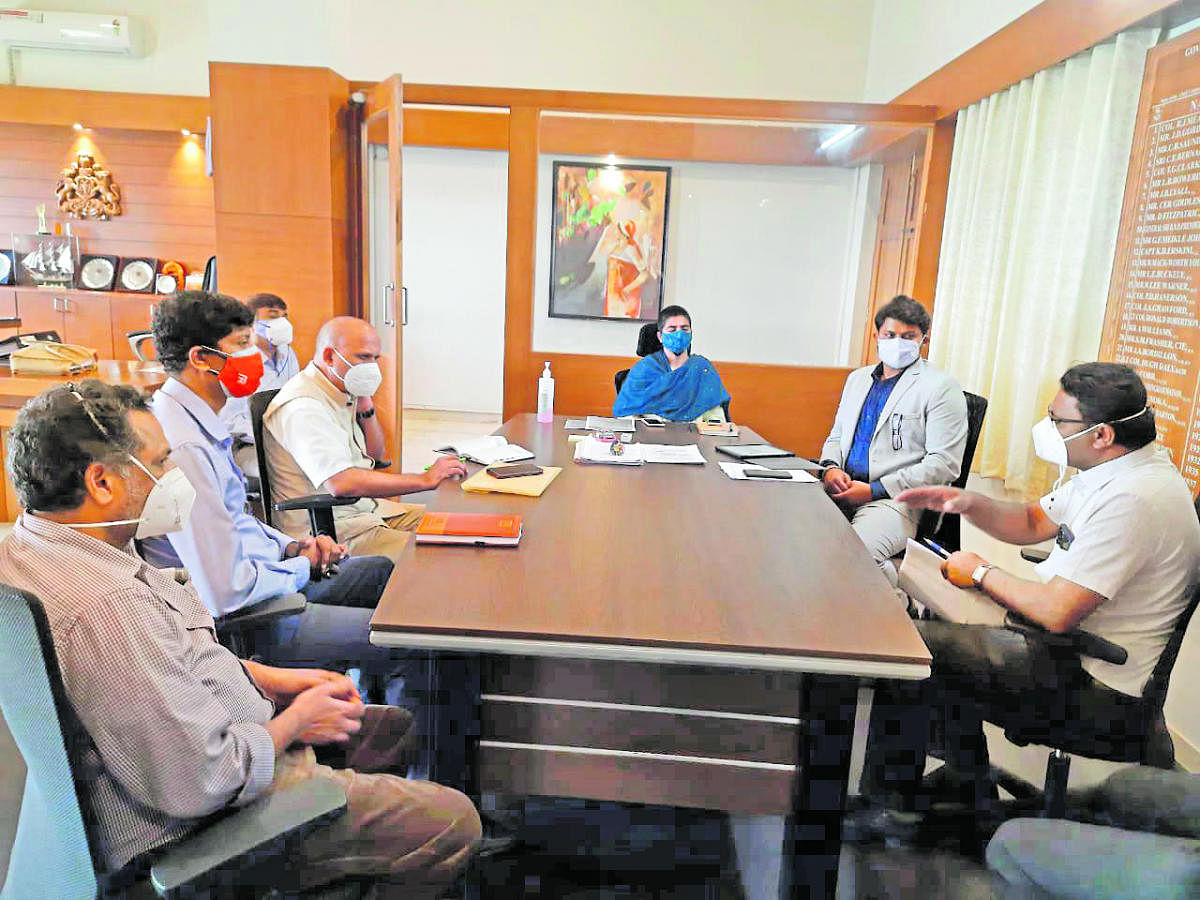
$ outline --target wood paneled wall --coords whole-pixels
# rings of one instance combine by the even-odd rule
[[[46,203],[48,224],[69,222],[83,252],[176,259],[189,270],[201,269],[216,248],[212,182],[205,176],[203,144],[198,140],[184,138],[179,132],[114,130],[101,128],[79,133],[69,126],[22,124],[0,121],[0,247],[11,247],[10,232],[27,233],[36,230],[35,205]],[[92,154],[111,171],[122,192],[122,215],[106,221],[72,219],[58,211],[54,190],[62,168],[82,152]]]
[[[311,357],[317,330],[327,319],[350,312],[346,130],[343,123],[350,89],[345,79],[324,68],[211,63],[210,82],[214,148],[216,228],[220,290],[242,298],[264,290],[284,297],[296,330],[295,347],[302,360]]]

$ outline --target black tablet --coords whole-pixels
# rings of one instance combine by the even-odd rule
[[[717,445],[717,451],[739,460],[747,460],[782,457],[791,457],[795,454],[785,450],[766,443],[745,444]]]

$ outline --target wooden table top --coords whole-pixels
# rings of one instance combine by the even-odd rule
[[[0,366],[0,408],[19,409],[28,400],[50,387],[71,381],[80,381],[90,378],[96,378],[108,384],[126,384],[146,390],[154,390],[166,381],[166,376],[159,365],[130,361],[100,360],[95,369],[69,375],[31,374],[15,374],[6,366]]]
[[[462,492],[459,481],[445,481],[436,491],[407,497],[436,511],[522,514],[524,534],[517,548],[407,545],[372,620],[372,640],[380,644],[540,653],[547,643],[562,643],[558,655],[649,659],[854,674],[921,678],[928,674],[930,654],[885,579],[845,519],[819,485],[732,481],[716,466],[718,443],[755,443],[761,438],[745,427],[738,438],[704,437],[683,426],[638,430],[635,440],[650,443],[699,443],[706,465],[587,466],[574,463],[563,417],[542,425],[530,413],[510,420],[497,433],[535,453],[537,463],[565,469],[540,498]]]

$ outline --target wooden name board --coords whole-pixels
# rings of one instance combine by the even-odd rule
[[[1200,322],[1197,317],[1200,288],[1200,38],[1194,32],[1152,49],[1148,52],[1123,205],[1101,346],[1101,359],[1132,365],[1145,381],[1150,403],[1155,410],[1160,440],[1168,449],[1194,493],[1200,485],[1200,407],[1196,404],[1200,374]]]

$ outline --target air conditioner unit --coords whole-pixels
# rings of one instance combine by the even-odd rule
[[[140,31],[136,21],[124,16],[0,8],[0,44],[19,49],[34,49],[68,51],[85,51],[133,56],[140,56]]]

